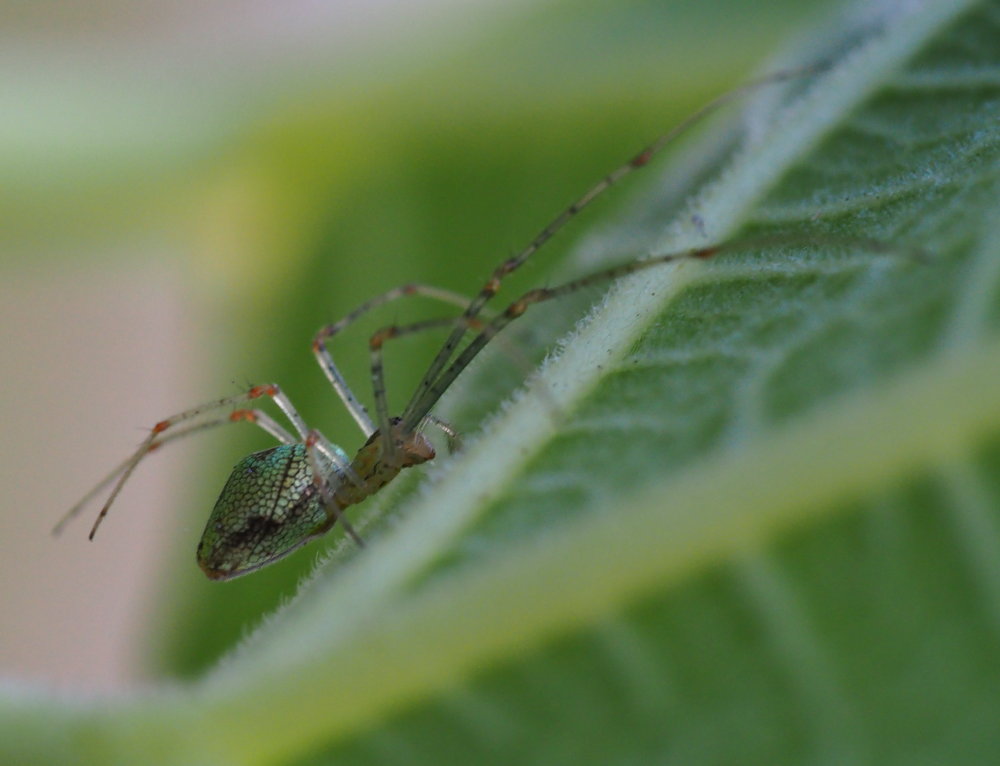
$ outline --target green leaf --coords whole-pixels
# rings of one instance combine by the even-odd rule
[[[6,762],[235,764],[422,763],[893,762],[993,762],[1000,754],[995,712],[1000,706],[1000,392],[1000,224],[1000,9],[995,2],[955,2],[868,7],[816,37],[795,60],[831,56],[837,63],[822,75],[759,98],[741,125],[701,148],[685,183],[651,194],[629,225],[593,240],[610,253],[634,252],[637,241],[659,254],[726,238],[778,234],[784,242],[647,271],[618,283],[528,386],[460,455],[436,468],[432,481],[373,526],[368,550],[334,556],[290,602],[215,670],[191,684],[92,705],[9,694],[0,709],[0,748]],[[848,243],[859,236],[897,244],[898,253],[869,252]],[[362,515],[369,520],[390,512],[378,497]],[[705,167],[717,168],[716,179],[693,190]],[[929,253],[923,261],[906,255],[912,245]]]

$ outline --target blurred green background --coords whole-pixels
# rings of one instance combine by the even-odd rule
[[[665,129],[760,66],[773,45],[823,10],[823,2],[708,0],[521,3],[395,0],[319,7],[309,3],[0,3],[3,119],[0,123],[0,316],[3,328],[3,540],[0,592],[9,629],[0,638],[4,674],[96,686],[119,686],[152,673],[191,675],[213,661],[285,596],[316,559],[317,545],[250,578],[219,585],[205,581],[192,560],[201,527],[233,463],[270,440],[254,429],[232,429],[190,442],[145,467],[92,545],[85,542],[91,511],[56,542],[47,533],[59,514],[142,438],[138,429],[190,404],[239,391],[249,382],[279,381],[308,420],[352,453],[361,439],[317,369],[308,347],[315,330],[370,296],[409,280],[473,292],[495,262],[512,253],[591,183]],[[612,194],[519,274],[510,290],[543,282],[574,240],[626,205],[632,186]],[[364,337],[377,323],[440,314],[440,307],[396,304],[334,345],[364,401],[369,389]],[[434,337],[393,346],[387,371],[392,405],[399,408],[433,349]]]

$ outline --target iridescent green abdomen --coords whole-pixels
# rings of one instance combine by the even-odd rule
[[[311,539],[327,531],[332,523],[314,481],[307,448],[303,443],[283,445],[249,455],[235,466],[209,518],[198,547],[197,556],[199,565],[211,579],[227,579],[255,570],[288,554]],[[322,454],[316,453],[320,468],[328,478],[333,471],[332,465]]]

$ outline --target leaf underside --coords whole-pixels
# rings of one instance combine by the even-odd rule
[[[824,51],[838,60],[830,71],[752,106],[737,136],[714,142],[718,179],[685,195],[688,206],[669,220],[656,212],[671,205],[654,191],[624,229],[600,233],[601,246],[618,255],[642,241],[656,254],[717,240],[779,233],[789,244],[739,249],[712,260],[652,270],[618,284],[522,394],[375,531],[369,550],[321,568],[303,592],[212,674],[186,688],[93,711],[62,711],[70,745],[125,763],[138,742],[159,748],[150,763],[539,763],[902,762],[989,761],[1000,756],[1000,653],[1000,393],[991,373],[1000,371],[1000,7],[996,2],[889,6],[824,34]],[[844,243],[859,236],[899,244],[899,252],[877,253]],[[924,261],[905,253],[911,245],[927,251]],[[450,403],[459,412],[470,383]]]

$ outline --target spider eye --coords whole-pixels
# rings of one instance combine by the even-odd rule
[[[315,484],[307,446],[299,443],[277,447],[249,455],[235,466],[208,520],[197,550],[198,564],[211,579],[227,579],[248,573],[287,555],[311,539],[327,531],[330,525],[329,517]],[[332,465],[321,455],[317,455],[322,470],[332,472]]]

